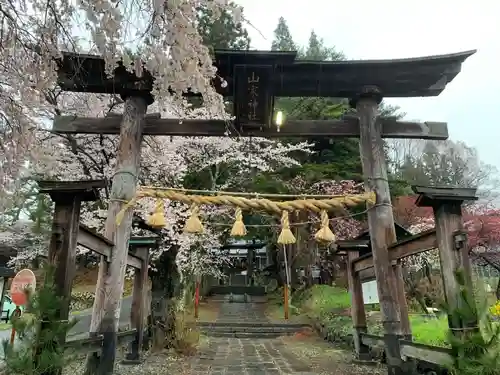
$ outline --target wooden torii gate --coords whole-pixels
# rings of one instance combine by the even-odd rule
[[[111,260],[110,271],[101,278],[98,287],[112,284],[119,276],[113,274],[120,271],[126,251],[126,241],[129,234],[130,219],[126,216],[119,227],[110,223],[125,201],[130,200],[135,192],[135,184],[139,170],[140,139],[144,135],[196,136],[224,136],[228,130],[243,136],[278,137],[301,136],[358,137],[366,190],[376,191],[377,203],[368,213],[374,271],[376,276],[386,343],[387,360],[390,374],[396,374],[403,367],[398,345],[400,336],[410,334],[402,329],[400,307],[406,304],[392,266],[388,248],[396,239],[382,138],[407,138],[443,140],[448,138],[447,124],[443,123],[398,121],[394,118],[380,118],[377,109],[383,97],[420,97],[437,96],[460,71],[462,63],[476,51],[470,51],[446,55],[410,59],[361,61],[296,61],[296,52],[256,51],[215,51],[214,63],[218,71],[218,77],[212,83],[222,96],[233,98],[235,120],[229,124],[225,121],[162,119],[157,115],[145,116],[146,108],[153,100],[151,93],[153,78],[147,72],[141,77],[136,77],[121,65],[116,68],[114,77],[106,78],[102,57],[64,53],[59,65],[59,85],[66,91],[118,94],[125,100],[124,116],[112,116],[102,119],[67,116],[55,118],[52,130],[57,133],[120,134],[120,144],[117,153],[117,170],[113,180],[112,202],[110,206],[107,237],[115,242],[117,255]],[[274,97],[308,97],[347,98],[357,113],[337,120],[288,121],[279,130],[272,125]],[[95,308],[105,306],[109,309],[119,308],[120,289],[107,293],[107,301],[96,301]],[[113,311],[108,311],[109,322],[105,325],[97,324],[100,330],[113,330]]]

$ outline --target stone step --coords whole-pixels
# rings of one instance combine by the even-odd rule
[[[291,336],[297,332],[279,332],[281,333],[275,332],[218,332],[210,331],[208,332],[204,332],[207,336],[212,337],[219,337],[242,338],[276,338],[282,336]]]
[[[227,321],[226,321],[219,321],[215,322],[199,322],[196,324],[200,327],[224,327],[245,328],[249,327],[252,328],[256,327],[261,328],[287,328],[294,329],[298,330],[308,328],[312,328],[311,324],[301,323],[282,323],[260,322],[256,321],[256,322]]]
[[[265,296],[266,292],[264,287],[258,286],[249,286],[227,285],[223,285],[219,286],[214,286],[210,289],[210,293],[212,294],[225,295],[229,294],[242,295],[247,294],[251,296]]]
[[[299,329],[292,327],[200,327],[201,332],[249,332],[276,333],[297,332],[302,330],[301,328]]]

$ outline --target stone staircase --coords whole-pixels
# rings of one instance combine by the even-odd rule
[[[214,296],[213,300],[222,301],[216,322],[199,322],[198,325],[202,333],[208,336],[215,337],[254,338],[274,338],[282,336],[293,335],[306,329],[311,329],[311,326],[307,324],[283,323],[277,323],[269,322],[264,313],[266,297],[262,296],[254,296],[247,294],[229,294],[231,295]]]
[[[243,322],[239,323],[235,322],[223,322],[207,323],[201,322],[199,325],[201,332],[208,336],[215,337],[253,338],[274,338],[282,336],[291,336],[305,329],[310,329],[310,325],[304,324],[282,323],[282,324],[266,322],[247,323]]]

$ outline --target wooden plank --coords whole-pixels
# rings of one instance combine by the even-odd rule
[[[436,230],[432,229],[402,240],[388,247],[391,261],[397,261],[397,260],[424,252],[437,248]],[[372,254],[368,254],[353,260],[354,268],[355,272],[359,272],[373,267],[373,261]]]
[[[374,347],[379,346],[384,347],[385,345],[383,338],[383,337],[375,335],[365,333],[361,335],[361,340],[363,344],[368,346],[369,347]]]
[[[104,336],[102,335],[97,335],[95,336],[87,337],[80,339],[71,339],[67,340],[64,346],[66,350],[73,350],[77,352],[89,353],[98,352],[102,349],[102,345]],[[137,329],[133,329],[125,331],[119,332],[117,335],[117,339],[118,345],[123,346],[127,345],[133,341],[137,333]]]
[[[263,126],[261,130],[254,128],[239,131],[232,123],[222,120],[190,119],[181,120],[173,119],[146,118],[144,126],[144,135],[185,136],[215,136],[224,137],[229,130],[233,135],[268,137],[303,137],[307,136],[322,137],[360,137],[359,120],[356,116],[349,115],[339,120],[289,120],[281,127],[279,133],[274,126],[269,127]],[[406,138],[444,140],[448,139],[447,124],[442,122],[420,122],[398,121],[392,118],[380,118],[376,120],[382,125],[382,138]],[[121,116],[115,116],[104,118],[90,118],[71,116],[57,116],[54,121],[52,131],[56,133],[73,134],[119,134]]]
[[[453,358],[449,349],[444,348],[412,343],[412,342],[401,340],[400,343],[400,353],[404,360],[406,356],[407,357],[431,363],[442,366],[446,366],[451,364],[453,362]]]
[[[94,355],[87,356],[86,374],[92,374],[109,375],[113,373],[116,353],[118,321],[128,254],[128,244],[132,228],[133,209],[126,211],[120,224],[116,223],[116,216],[122,209],[125,203],[131,200],[135,195],[137,187],[136,183],[140,170],[141,147],[144,118],[147,108],[147,98],[138,96],[136,97],[128,97],[125,101],[124,114],[121,119],[120,136],[116,156],[116,167],[111,186],[110,201],[105,227],[105,237],[113,241],[115,245],[108,262],[101,260],[96,288],[97,294],[94,302],[90,332],[103,333],[104,337],[102,359]]]
[[[78,245],[82,246],[90,250],[99,254],[104,257],[108,262],[111,257],[112,251],[114,246],[113,242],[107,239],[103,236],[95,232],[91,229],[80,223],[78,235]]]

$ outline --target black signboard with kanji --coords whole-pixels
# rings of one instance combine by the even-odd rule
[[[273,68],[271,65],[234,65],[234,114],[236,118],[236,124],[243,127],[255,127],[270,126],[272,114],[272,106],[271,83]]]

